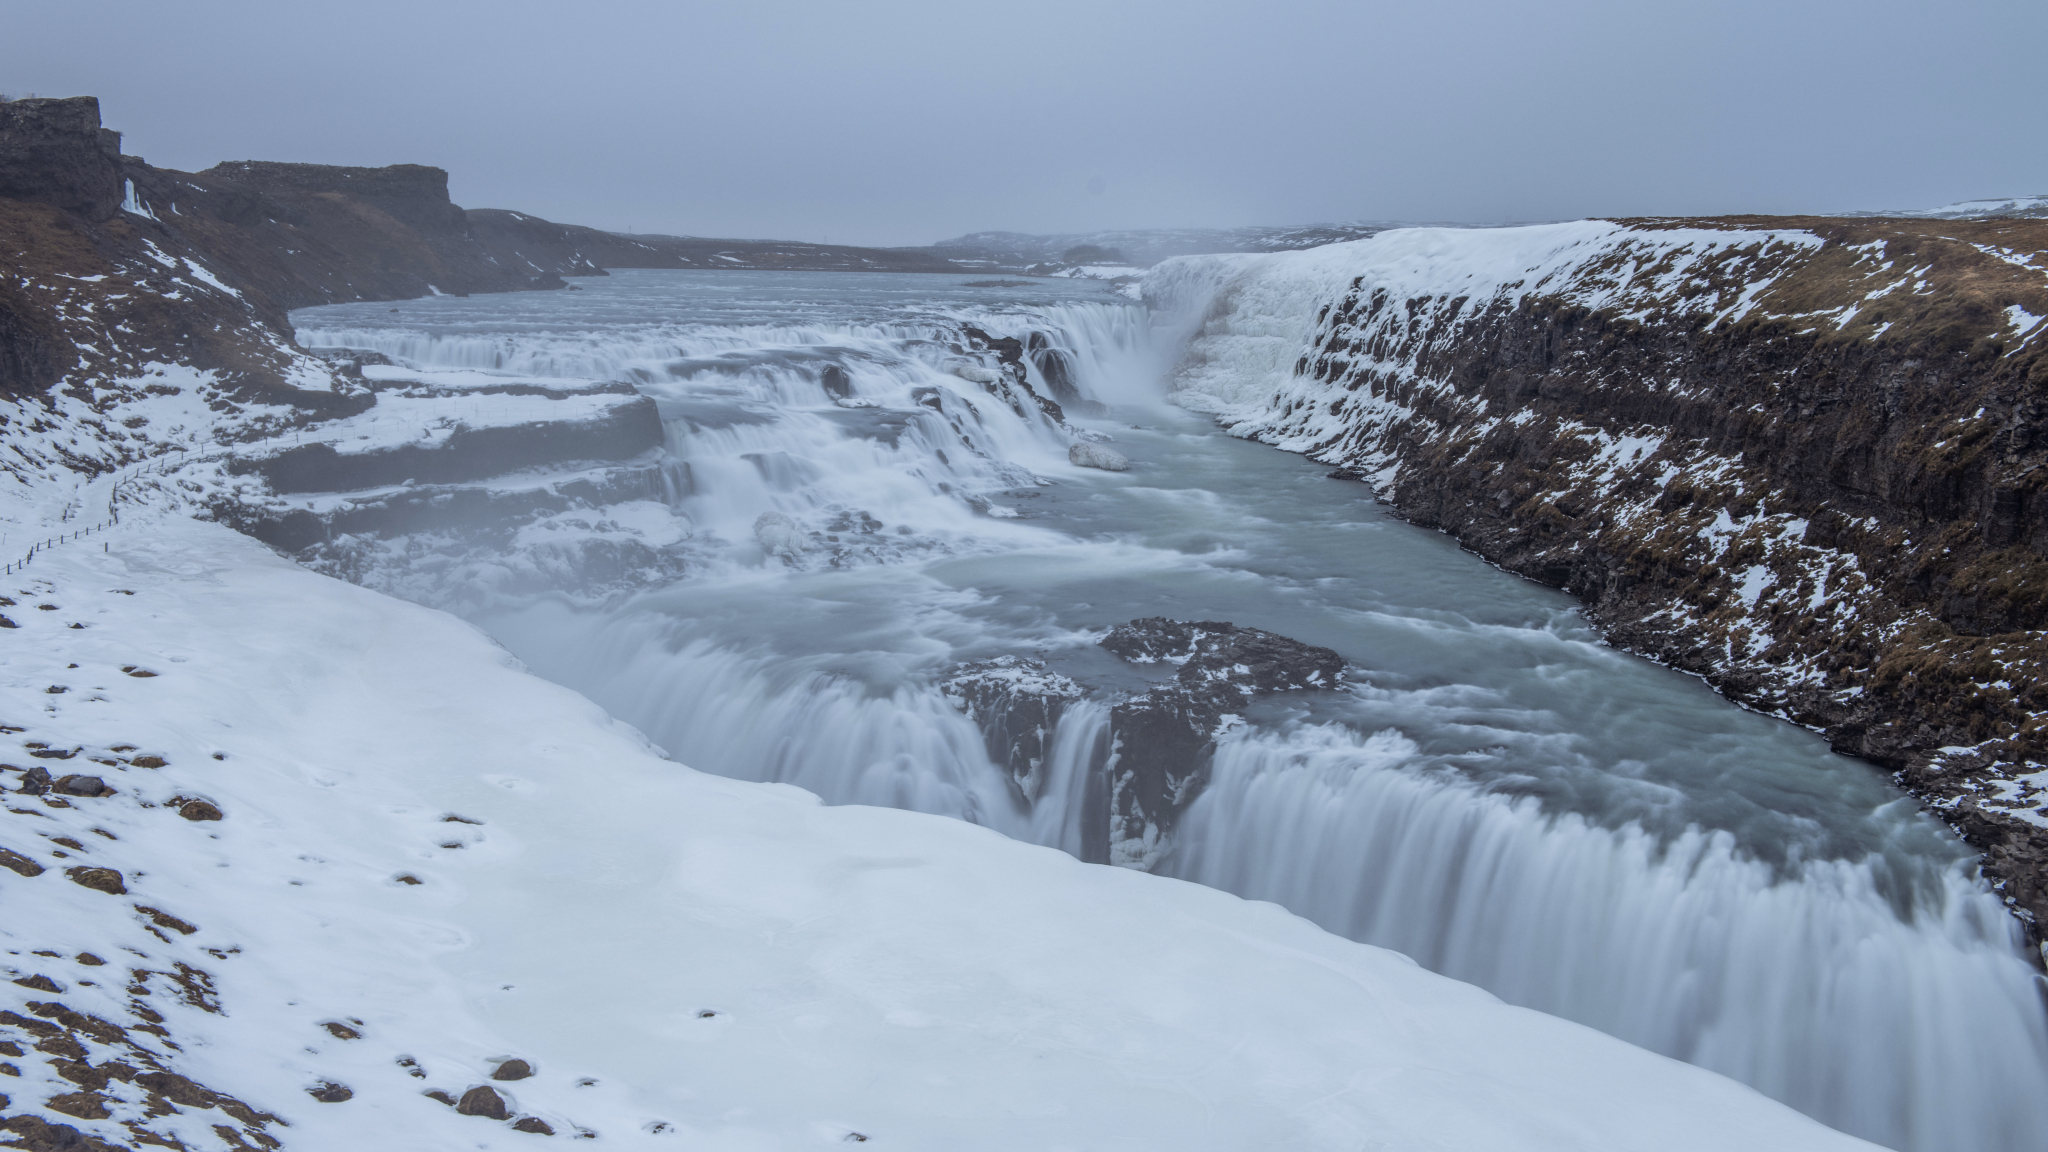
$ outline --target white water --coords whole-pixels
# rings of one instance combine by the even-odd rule
[[[1076,852],[1083,789],[1102,758],[1103,708],[1082,707],[1055,734],[1042,794],[1027,803],[987,759],[979,733],[930,686],[951,663],[1003,653],[1036,654],[1106,690],[1142,682],[1092,645],[1103,626],[1140,615],[1227,619],[1337,648],[1359,671],[1352,691],[1264,706],[1219,752],[1210,786],[1188,813],[1168,872],[1295,909],[1335,932],[1404,951],[1431,968],[1743,1080],[1834,1125],[1901,1149],[2020,1152],[2048,1130],[2048,1038],[2039,986],[2008,915],[1971,874],[1966,852],[1865,765],[1832,755],[1811,735],[1734,709],[1695,682],[1602,647],[1562,596],[1497,573],[1433,535],[1387,519],[1352,486],[1297,458],[1219,435],[1202,420],[1155,405],[1165,357],[1136,308],[1031,289],[1001,300],[942,278],[648,272],[562,294],[413,302],[391,321],[360,305],[300,314],[307,341],[370,348],[432,367],[633,380],[665,407],[677,513],[692,521],[696,576],[619,605],[556,600],[499,605],[478,620],[541,673],[581,690],[697,768],[802,786],[835,803],[874,803],[953,815]],[[968,316],[998,335],[1045,331],[1073,352],[1078,384],[1117,413],[1090,421],[1138,465],[1118,476],[1068,466],[1068,433],[950,373],[949,325]],[[787,516],[810,536],[804,551],[775,556],[752,533],[764,511]],[[824,364],[843,365],[866,409],[835,407],[820,382]],[[937,412],[914,398],[934,386],[948,390]]]

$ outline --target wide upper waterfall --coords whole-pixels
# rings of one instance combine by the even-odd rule
[[[317,308],[296,314],[302,343],[383,353],[365,372],[388,388],[435,380],[540,384],[564,378],[625,380],[660,404],[667,432],[661,498],[577,515],[644,532],[669,575],[630,594],[512,596],[479,584],[451,601],[538,672],[581,691],[698,770],[805,787],[828,802],[888,805],[954,816],[1089,858],[1102,853],[1095,813],[1106,771],[1134,751],[1109,735],[1112,704],[1172,677],[1173,668],[1122,661],[1097,646],[1108,627],[1141,617],[1230,622],[1336,650],[1348,668],[1342,687],[1261,697],[1220,728],[1206,778],[1153,859],[1154,870],[1282,905],[1336,933],[1404,952],[1427,967],[1743,1081],[1840,1129],[1913,1152],[2023,1152],[2048,1131],[2048,1008],[2013,921],[1958,842],[1867,764],[1835,755],[1813,734],[1732,706],[1699,682],[1606,647],[1566,596],[1494,570],[1439,535],[1394,520],[1362,487],[1300,457],[1231,437],[1166,398],[1189,318],[1149,311],[1088,282],[964,285],[954,276],[639,271],[558,292]],[[1075,690],[1024,775],[992,757],[986,732],[945,687],[959,665],[1005,657],[1033,660]],[[1243,364],[1221,344],[1184,370],[1208,379],[1270,369],[1313,293],[1245,293]],[[1100,442],[1133,462],[1125,473],[1076,466],[1070,446]],[[546,549],[547,532],[528,528],[506,548]],[[407,592],[400,568],[369,577]]]

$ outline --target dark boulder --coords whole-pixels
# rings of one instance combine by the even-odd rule
[[[94,890],[115,895],[125,895],[127,891],[122,874],[114,869],[81,866],[68,869],[65,875],[75,883]]]
[[[1180,815],[1205,786],[1217,740],[1252,699],[1278,692],[1337,688],[1343,679],[1343,660],[1335,651],[1233,623],[1145,618],[1117,626],[1100,642],[1104,649],[1134,664],[1174,666],[1175,680],[1114,701],[1089,755],[1080,803],[1081,856],[1086,860],[1152,871],[1167,858]],[[955,667],[939,684],[948,699],[982,729],[991,759],[1007,773],[1027,807],[1042,798],[1054,731],[1088,692],[1038,659],[1002,657]]]
[[[1185,622],[1156,617],[1136,620],[1116,627],[1100,643],[1105,650],[1133,663],[1165,663],[1179,666],[1178,681],[1189,688],[1225,682],[1247,699],[1259,693],[1335,687],[1342,680],[1343,660],[1334,650],[1306,644],[1277,634],[1215,621]]]
[[[508,1119],[510,1114],[507,1104],[495,1090],[488,1086],[475,1086],[465,1092],[456,1107],[459,1114],[470,1116],[479,1116],[500,1121]]]
[[[1106,650],[1133,663],[1179,665],[1175,681],[1115,705],[1110,724],[1119,755],[1107,771],[1107,858],[1110,863],[1151,870],[1172,850],[1172,834],[1180,815],[1205,785],[1218,736],[1242,707],[1256,697],[1282,691],[1336,688],[1342,679],[1343,659],[1334,651],[1264,631],[1216,621],[1187,622],[1148,617],[1115,627],[1101,643]]]
[[[1007,773],[1026,801],[1038,799],[1044,784],[1043,771],[1048,739],[1069,705],[1085,696],[1084,688],[1066,676],[1049,671],[1042,660],[1005,656],[959,666],[940,685],[947,698],[982,729],[990,758]]]
[[[24,877],[32,878],[41,874],[44,870],[43,866],[25,855],[6,848],[0,848],[0,867],[5,867]]]
[[[827,393],[835,399],[848,399],[852,397],[853,391],[850,376],[842,366],[835,364],[827,364],[821,372],[820,382]]]

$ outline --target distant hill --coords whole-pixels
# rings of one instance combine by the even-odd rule
[[[1148,229],[1041,235],[996,231],[974,233],[938,242],[925,249],[960,265],[1019,271],[1041,266],[1046,273],[1078,265],[1125,264],[1144,269],[1171,257],[1236,252],[1268,252],[1296,250],[1367,237],[1394,226],[1386,222],[1297,226],[1259,226],[1225,229]]]
[[[1838,215],[1852,217],[1881,217],[1949,219],[2028,218],[2048,218],[2048,195],[2040,195],[1964,201],[1936,208],[1915,210],[1859,212],[1845,212]]]

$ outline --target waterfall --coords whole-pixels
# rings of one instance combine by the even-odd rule
[[[1557,746],[1530,739],[1491,777],[1441,749],[1501,739],[1468,712],[1428,703],[1483,672],[1515,709],[1552,713],[1560,666],[1602,694],[1666,673],[1581,639],[1502,659],[1546,626],[1462,623],[1459,581],[1482,582],[1495,616],[1555,619],[1566,607],[1375,511],[1359,489],[1156,406],[1166,359],[1187,320],[1107,302],[1049,301],[1013,308],[927,307],[906,316],[780,303],[745,322],[681,322],[601,293],[658,295],[647,273],[588,290],[581,301],[434,301],[466,321],[402,328],[353,305],[300,314],[303,343],[383,352],[420,379],[466,388],[485,378],[627,380],[660,404],[666,426],[672,512],[693,524],[701,561],[688,578],[621,603],[579,604],[560,597],[490,608],[476,619],[539,673],[578,689],[697,769],[805,788],[829,803],[880,804],[954,817],[1079,855],[1109,749],[1108,697],[1133,685],[1092,643],[1107,622],[1179,608],[1327,643],[1360,665],[1401,664],[1416,692],[1351,689],[1316,714],[1256,714],[1224,739],[1161,872],[1287,907],[1338,934],[1404,952],[1432,969],[1746,1082],[1838,1128],[1912,1152],[2023,1152],[2048,1131],[2048,1011],[2011,919],[1955,841],[1863,766],[1687,682],[1651,703],[1717,722],[1714,764],[1674,748],[1658,780],[1633,779],[1623,752],[1567,766]],[[1325,279],[1260,286],[1228,259],[1151,284],[1209,318],[1192,372],[1219,409],[1256,403],[1287,362]],[[990,759],[982,734],[935,686],[954,663],[1017,652],[1068,661],[1098,692],[1064,711],[1027,789]],[[1037,395],[1072,397],[1064,423],[960,372],[997,363],[964,335],[967,327],[1026,343],[1022,375]],[[1067,445],[1101,430],[1139,463],[1116,477],[1070,466]],[[1581,746],[1617,748],[1612,715],[1559,718]],[[1732,782],[1724,760],[1745,754],[1798,769],[1781,787],[1762,769]],[[1241,535],[1145,533],[1169,517],[1220,519]],[[1410,576],[1352,592],[1322,590],[1372,568],[1366,554]],[[1604,801],[1592,778],[1627,783],[1635,807]],[[1428,622],[1390,640],[1359,621]],[[1830,780],[1842,782],[1829,805],[1790,802]],[[535,311],[552,305],[590,313],[541,323]]]
[[[1219,749],[1210,786],[1189,811],[1175,875],[1288,907],[1338,934],[1402,951],[1433,970],[1480,985],[1511,1002],[1576,1020],[1667,1055],[1724,1073],[1848,1131],[1897,1148],[2024,1148],[2047,1120],[2039,1095],[2016,1090],[2010,1069],[2048,1067],[2039,978],[2021,956],[2012,917],[1960,864],[1928,869],[1904,901],[1883,858],[1808,860],[1778,869],[1736,850],[1730,833],[1692,827],[1666,840],[1633,824],[1604,829],[1578,813],[1547,813],[1536,800],[1485,792],[1451,774],[1429,771],[1413,740],[1392,730],[1367,735],[1332,725],[1306,725],[1291,732],[1249,732]]]

